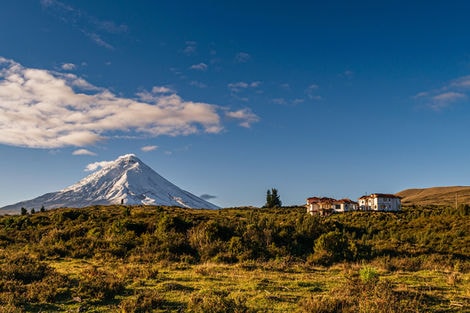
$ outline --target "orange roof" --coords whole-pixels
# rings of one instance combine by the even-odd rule
[[[361,196],[359,199],[376,198],[397,198],[401,199],[402,198],[393,194],[392,194],[374,193],[373,194]]]

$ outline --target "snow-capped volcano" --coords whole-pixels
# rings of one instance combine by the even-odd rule
[[[2,211],[18,211],[23,207],[27,209],[35,208],[37,210],[43,206],[47,209],[62,207],[73,207],[77,208],[93,205],[121,204],[134,205],[142,204],[147,205],[154,205],[175,206],[191,208],[197,208],[218,209],[218,207],[176,186],[158,174],[134,155],[130,154],[119,157],[114,161],[108,163],[101,169],[91,174],[75,184],[57,192],[49,193],[31,200],[21,202],[1,208]]]

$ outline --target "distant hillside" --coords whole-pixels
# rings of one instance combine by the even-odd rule
[[[461,204],[470,204],[470,186],[453,186],[449,187],[436,187],[417,189],[408,189],[401,191],[395,194],[403,198],[401,202],[405,205],[450,205],[455,206],[456,203]]]

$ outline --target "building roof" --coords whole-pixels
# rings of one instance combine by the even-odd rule
[[[359,199],[376,198],[396,198],[401,199],[401,197],[393,194],[375,193],[373,193],[373,194],[361,196]]]
[[[310,204],[316,203],[320,204],[338,204],[343,203],[356,204],[358,204],[350,199],[345,198],[343,199],[337,200],[333,198],[323,197],[309,197],[311,198],[307,198],[307,203]]]

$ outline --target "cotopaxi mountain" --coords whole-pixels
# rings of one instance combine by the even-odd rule
[[[2,212],[17,212],[23,207],[29,209],[34,208],[38,209],[43,206],[47,209],[62,207],[70,207],[79,208],[94,205],[122,204],[131,205],[153,205],[176,206],[190,208],[197,208],[218,209],[218,207],[176,186],[161,176],[134,155],[130,154],[120,157],[73,185],[57,192],[48,193],[34,199],[21,202],[1,208]]]

